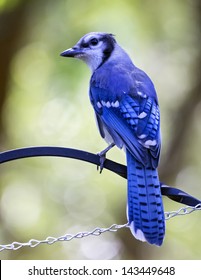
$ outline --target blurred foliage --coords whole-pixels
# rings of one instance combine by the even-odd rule
[[[48,145],[72,147],[90,151],[95,153],[105,148],[106,145],[99,135],[95,125],[92,109],[87,95],[90,71],[84,64],[79,61],[59,57],[60,52],[74,45],[78,39],[86,33],[93,31],[105,31],[115,34],[117,40],[128,52],[137,66],[145,70],[151,77],[157,89],[161,109],[163,144],[161,163],[165,162],[169,145],[178,127],[174,127],[178,109],[193,88],[197,74],[195,66],[200,54],[200,32],[197,20],[197,2],[188,0],[142,0],[109,1],[87,0],[80,1],[74,0],[12,1],[0,0],[1,18],[10,9],[14,11],[21,5],[26,5],[26,13],[23,14],[24,20],[22,24],[17,48],[12,52],[9,64],[9,74],[6,93],[1,112],[2,123],[1,134],[5,136],[1,142],[1,150],[36,145]],[[49,236],[59,236],[64,234],[90,230],[96,227],[105,227],[115,223],[122,224],[126,222],[126,181],[105,170],[99,175],[94,166],[71,160],[56,158],[35,158],[17,161],[2,165],[0,171],[0,224],[0,244],[7,244],[14,241],[25,242],[32,238],[43,239]],[[116,233],[106,233],[99,237],[90,237],[57,244],[51,246],[43,245],[33,249],[25,248],[15,252],[1,252],[1,258],[6,259],[176,259],[200,259],[201,246],[198,241],[201,233],[200,212],[172,219],[166,223],[167,230],[164,244],[160,249],[135,240],[129,230],[124,229]],[[201,112],[200,103],[191,111],[192,122],[182,150],[181,167],[175,170],[177,175],[169,180],[174,184],[195,196],[201,197],[200,191],[201,171],[200,151],[201,131],[200,122]],[[124,154],[115,147],[108,155],[111,159],[125,163]],[[164,199],[165,211],[177,210],[180,205]],[[171,165],[171,161],[166,163],[165,170]]]
[[[8,10],[13,9],[18,5],[19,5],[19,4],[21,0],[0,0],[0,11],[4,11]]]

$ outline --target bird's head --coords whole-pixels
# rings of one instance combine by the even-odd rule
[[[82,60],[87,63],[87,65],[91,68],[92,72],[93,72],[109,58],[111,54],[114,49],[116,42],[115,38],[114,40],[114,35],[106,33],[98,32],[92,32],[83,36],[75,45],[75,46],[62,52],[60,56],[69,57],[74,57]]]

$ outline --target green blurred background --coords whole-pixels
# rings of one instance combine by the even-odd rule
[[[200,40],[201,12],[199,0],[159,0],[89,1],[63,0],[58,1],[48,0],[0,0],[0,151],[27,146],[46,145],[72,147],[96,153],[106,147],[96,128],[93,111],[88,98],[88,85],[91,71],[80,61],[59,57],[60,52],[72,46],[86,33],[93,31],[102,31],[114,33],[118,42],[126,49],[137,66],[143,69],[152,79],[157,90],[161,109],[162,147],[160,170],[160,176],[162,181],[180,188],[201,199],[200,183],[201,179],[200,145],[201,141],[201,104],[200,63],[201,59]],[[0,165],[0,244],[9,244],[14,241],[25,242],[33,238],[41,240],[49,236],[60,236],[65,234],[91,230],[97,227],[107,227],[114,223],[121,224],[126,223],[126,181],[106,170],[100,176],[94,166],[70,159],[52,158],[36,158],[16,161]],[[166,236],[163,246],[159,248],[135,240],[128,229],[123,229],[115,233],[105,233],[98,237],[91,237],[48,245],[41,245],[35,248],[23,248],[17,251],[4,251],[0,253],[0,259],[201,259],[201,214],[198,210],[192,214],[173,218],[166,223]],[[125,164],[124,153],[115,148],[107,156],[112,159]],[[164,198],[165,212],[179,209],[182,205]]]

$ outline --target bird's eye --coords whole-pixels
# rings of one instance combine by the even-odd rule
[[[98,39],[94,38],[93,37],[90,41],[90,45],[95,46],[98,44]]]

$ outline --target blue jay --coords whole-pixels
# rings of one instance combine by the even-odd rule
[[[165,223],[163,205],[158,174],[157,170],[159,159],[161,143],[160,134],[160,114],[157,96],[153,83],[145,73],[134,65],[128,55],[118,44],[112,34],[97,32],[91,32],[80,39],[75,46],[62,52],[60,56],[77,58],[82,60],[91,68],[92,74],[90,81],[90,88],[89,93],[91,103],[94,109],[100,134],[106,140],[109,145],[105,152],[115,145],[119,148],[123,148],[126,154],[127,162],[127,215],[130,228],[133,235],[138,239],[159,246],[162,244],[165,233]]]

